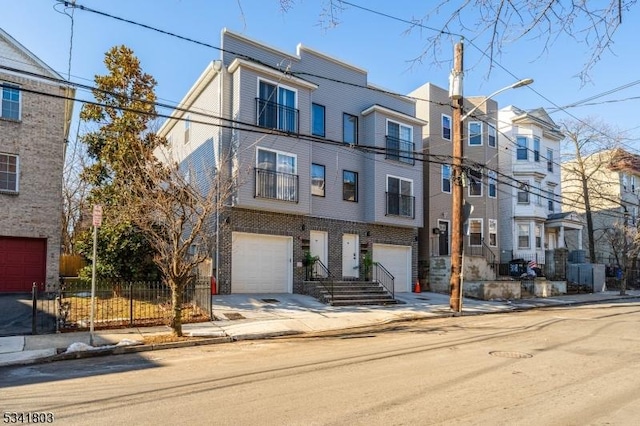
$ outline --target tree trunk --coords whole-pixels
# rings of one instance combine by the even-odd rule
[[[182,314],[181,309],[182,305],[183,287],[178,285],[172,285],[172,315],[170,327],[173,329],[173,333],[175,336],[182,337],[183,334],[182,329]]]

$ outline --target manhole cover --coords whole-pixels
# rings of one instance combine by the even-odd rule
[[[493,351],[488,353],[492,356],[506,358],[521,358],[519,359],[526,358],[531,358],[534,356],[532,355],[527,353],[510,351]]]
[[[261,299],[263,302],[268,303],[279,303],[279,300],[271,298],[267,298],[265,299]]]
[[[226,319],[233,320],[245,319],[245,318],[242,314],[231,312],[233,313],[224,313],[224,316],[228,318]]]

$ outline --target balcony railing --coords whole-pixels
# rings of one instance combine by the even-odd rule
[[[299,124],[299,110],[285,105],[256,98],[257,122],[259,126],[273,129],[277,129],[285,132],[296,133],[298,132]]]
[[[291,202],[298,202],[298,176],[293,174],[278,172],[257,168],[255,168],[255,197],[273,199]]]
[[[410,218],[414,218],[415,197],[396,193],[391,193],[387,192],[386,195],[387,204],[386,214],[389,215],[406,217]]]
[[[414,152],[414,148],[415,144],[413,142],[400,139],[395,137],[387,136],[386,139],[386,156],[385,158],[406,163],[411,165],[415,164]]]

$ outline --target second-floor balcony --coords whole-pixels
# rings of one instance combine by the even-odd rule
[[[414,149],[415,145],[413,142],[390,136],[386,136],[386,156],[385,158],[406,163],[411,165],[415,164]]]
[[[298,133],[299,125],[299,110],[289,106],[275,102],[268,101],[260,98],[256,98],[257,124],[262,127],[279,130],[291,133]]]
[[[413,219],[415,216],[415,197],[413,196],[386,192],[386,207],[387,205],[386,212],[387,215],[395,216],[399,216]]]
[[[279,200],[298,203],[298,175],[273,171],[259,168],[255,168],[255,197]]]

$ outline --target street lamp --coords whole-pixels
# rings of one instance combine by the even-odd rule
[[[494,92],[464,115],[462,114],[463,104],[463,42],[458,42],[454,48],[454,67],[450,80],[450,96],[453,104],[452,123],[452,217],[451,223],[452,227],[451,246],[450,307],[454,313],[460,314],[462,310],[462,283],[463,237],[463,196],[462,183],[463,169],[462,165],[463,151],[462,135],[463,131],[463,120],[467,118],[490,99],[503,91],[524,86],[531,84],[534,80],[526,78]]]

